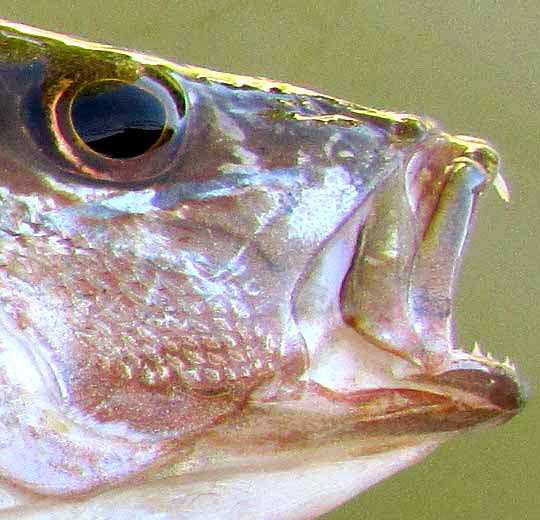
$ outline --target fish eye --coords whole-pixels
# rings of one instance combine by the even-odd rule
[[[60,153],[69,164],[69,172],[91,179],[119,183],[148,181],[165,175],[179,154],[186,125],[186,106],[185,97],[179,86],[170,84],[161,78],[144,75],[132,81],[104,78],[77,85],[68,83],[55,97],[49,108],[55,151]]]
[[[120,159],[131,158],[141,155],[153,147],[159,145],[166,128],[167,119],[165,110],[160,99],[142,88],[119,81],[105,80],[86,85],[77,92],[71,103],[71,119],[75,131],[84,143],[95,152],[111,158]]]

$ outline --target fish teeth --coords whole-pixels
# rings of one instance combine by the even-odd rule
[[[515,368],[514,362],[513,364],[508,356],[506,356],[504,361],[502,364],[503,367],[507,369],[512,371],[516,371],[516,366]]]
[[[509,203],[511,198],[510,189],[504,177],[499,173],[497,173],[493,181],[493,185],[496,191],[503,201]]]
[[[478,357],[485,357],[478,342],[475,341],[474,346],[472,353],[473,356]]]
[[[515,364],[506,356],[504,362],[499,362],[488,350],[487,354],[484,354],[481,347],[478,342],[475,342],[471,355],[476,358],[479,358],[502,367],[510,371],[515,372],[516,368]]]

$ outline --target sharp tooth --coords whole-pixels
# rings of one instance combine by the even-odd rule
[[[507,355],[503,363],[503,365],[504,367],[510,370],[515,371],[515,366],[511,361]]]
[[[493,181],[493,185],[495,188],[499,196],[506,202],[510,202],[510,190],[507,183],[503,176],[499,173],[497,173]]]
[[[476,341],[474,344],[473,352],[472,350],[472,355],[478,357],[484,357],[484,355],[481,349],[479,344]]]

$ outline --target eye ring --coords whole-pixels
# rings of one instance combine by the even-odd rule
[[[177,85],[171,85],[163,79],[142,74],[133,82],[108,77],[79,84],[64,79],[50,106],[51,127],[56,148],[70,165],[71,172],[89,179],[120,183],[144,182],[165,175],[180,152],[187,119],[186,97]]]

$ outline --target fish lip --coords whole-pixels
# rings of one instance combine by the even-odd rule
[[[509,361],[499,362],[490,355],[484,356],[478,351],[471,353],[453,347],[450,352],[450,359],[438,370],[434,372],[425,371],[403,378],[402,383],[425,393],[425,397],[433,394],[435,402],[438,397],[446,398],[449,406],[447,417],[438,423],[437,409],[430,419],[431,411],[427,409],[426,419],[419,418],[419,424],[433,424],[445,431],[453,431],[506,423],[521,411],[527,401],[527,393],[519,378],[515,368]]]
[[[493,410],[500,414],[509,418],[516,414],[525,406],[527,399],[526,394],[516,375],[497,368],[487,370],[481,368],[456,368],[444,371],[437,374],[422,374],[407,379],[413,383],[419,384],[427,390],[440,391],[452,398],[457,398],[467,406],[479,407]]]
[[[455,388],[466,391],[480,399],[484,400],[502,411],[515,415],[527,404],[527,390],[520,380],[515,366],[507,359],[503,362],[498,361],[489,353],[485,356],[476,344],[472,353],[463,350],[454,348],[450,350],[449,359],[444,369],[433,375],[426,374],[419,377],[426,382],[432,381],[451,389]]]
[[[394,386],[375,388],[360,388],[347,393],[338,394],[316,383],[310,383],[316,393],[335,403],[340,403],[349,407],[348,415],[351,421],[351,431],[370,436],[399,439],[414,435],[428,435],[432,436],[480,427],[505,423],[517,415],[526,403],[526,395],[515,373],[502,368],[478,364],[474,369],[472,366],[465,368],[454,367],[435,373],[424,372],[397,379]]]

